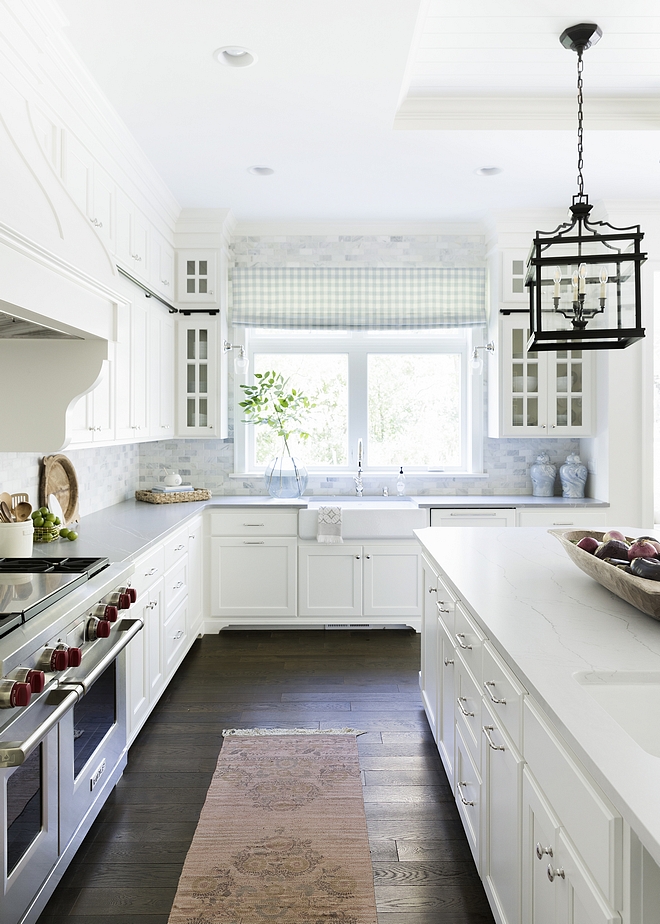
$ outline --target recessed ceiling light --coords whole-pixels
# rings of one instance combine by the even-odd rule
[[[502,168],[494,166],[487,166],[485,167],[479,168],[474,171],[476,175],[481,176],[493,176],[502,173]]]
[[[241,46],[230,45],[219,48],[214,52],[215,59],[221,64],[232,67],[248,67],[256,63],[258,56],[248,49]]]
[[[274,174],[274,169],[267,166],[255,165],[248,168],[248,172],[253,175],[262,176],[268,176]]]

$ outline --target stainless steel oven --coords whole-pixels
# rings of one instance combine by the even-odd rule
[[[35,588],[57,589],[55,597],[17,620],[5,589],[0,612],[0,630],[7,629],[0,641],[0,867],[0,921],[4,924],[33,924],[126,765],[126,646],[143,626],[127,612],[136,595],[128,580],[133,566],[105,566],[81,582],[76,575],[70,580],[32,580],[30,594],[22,577],[17,583],[21,602],[36,599]],[[3,562],[0,558],[0,586]]]

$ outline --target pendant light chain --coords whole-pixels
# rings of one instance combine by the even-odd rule
[[[578,188],[579,200],[582,201],[584,197],[583,158],[583,80],[582,76],[583,72],[583,59],[581,48],[577,53],[577,84],[578,116],[577,143],[577,148],[578,158],[577,162],[578,170]]]

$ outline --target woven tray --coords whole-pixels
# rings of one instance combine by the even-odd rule
[[[210,491],[206,489],[195,489],[194,491],[186,492],[159,493],[148,490],[139,490],[135,492],[136,500],[156,504],[166,504],[188,502],[195,501],[210,500],[212,496]]]

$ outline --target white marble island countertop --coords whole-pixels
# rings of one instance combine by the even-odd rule
[[[527,689],[552,720],[573,751],[641,840],[656,862],[660,864],[660,757],[648,753],[615,721],[574,676],[583,672],[651,671],[660,673],[660,623],[611,594],[579,569],[567,557],[559,542],[543,528],[465,528],[450,530],[431,528],[415,531],[427,554],[446,576],[460,598],[474,614],[490,641],[514,670]],[[643,535],[643,530],[625,528],[626,535]],[[658,750],[660,754],[660,718],[657,714]]]

